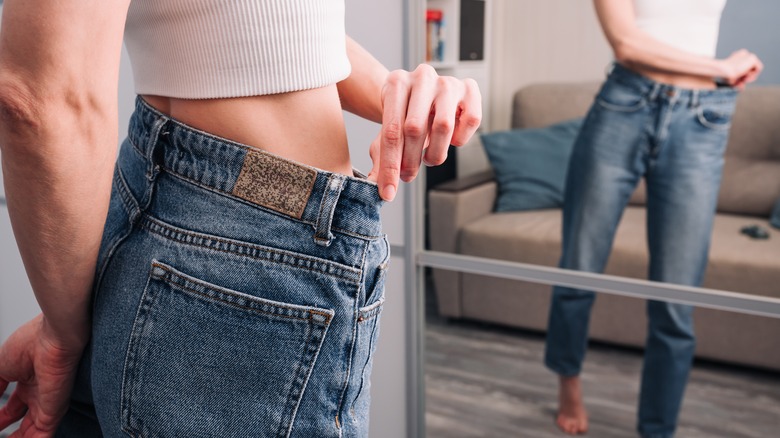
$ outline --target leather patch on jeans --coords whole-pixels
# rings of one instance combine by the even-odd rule
[[[240,198],[299,219],[302,217],[313,188],[317,173],[314,169],[310,169],[265,153],[249,150],[246,155],[241,171],[233,189],[232,194]]]

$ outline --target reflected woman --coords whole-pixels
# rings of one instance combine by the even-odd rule
[[[563,224],[563,249],[560,267],[597,273],[604,270],[621,215],[640,178],[644,177],[647,185],[647,218],[650,280],[697,286],[703,281],[728,132],[738,90],[756,79],[763,67],[756,55],[742,49],[723,59],[714,59],[721,14],[727,0],[595,0],[594,5],[605,34],[617,60],[593,103],[574,147],[567,178]],[[691,306],[649,300],[646,308],[649,321],[638,413],[638,431],[642,437],[673,437],[694,351],[695,342]],[[558,425],[567,435],[587,432],[588,420],[583,402],[579,375],[586,350],[589,315],[595,295],[590,291],[556,287],[552,295],[545,364],[560,376]]]

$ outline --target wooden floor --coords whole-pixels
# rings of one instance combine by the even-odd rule
[[[562,437],[553,424],[556,408],[556,377],[542,365],[544,338],[539,334],[468,322],[449,322],[429,315],[426,336],[426,417],[428,438],[493,437]],[[697,363],[693,369],[679,423],[677,438],[702,437],[780,437],[780,374],[708,363]],[[640,351],[597,345],[590,348],[582,376],[588,409],[591,417],[589,436],[598,438],[634,437],[641,355]]]

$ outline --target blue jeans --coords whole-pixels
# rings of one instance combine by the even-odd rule
[[[382,203],[376,185],[363,179],[322,171],[195,130],[161,114],[139,99],[118,159],[96,277],[92,341],[82,361],[71,406],[57,437],[366,437],[368,432],[369,382],[390,248],[381,230],[379,210]]]
[[[724,151],[736,96],[734,89],[690,90],[657,83],[617,64],[597,95],[575,144],[568,172],[563,213],[563,250],[559,267],[590,272],[603,272],[610,252],[615,232],[625,207],[640,178],[644,176],[647,186],[647,237],[650,259],[648,276],[650,280],[686,285],[700,285],[706,268],[712,225],[721,177]],[[646,306],[649,322],[638,414],[638,428],[641,435],[648,437],[669,437],[673,435],[695,348],[691,306],[650,300]],[[590,310],[595,297],[594,292],[555,286],[549,317],[545,363],[550,369],[563,376],[579,375],[586,350]]]

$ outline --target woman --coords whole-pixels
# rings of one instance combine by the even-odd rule
[[[714,59],[721,13],[726,0],[594,0],[597,15],[617,60],[588,114],[572,153],[566,186],[561,267],[594,272],[603,272],[622,212],[641,176],[647,183],[647,221],[650,258],[649,275],[650,280],[698,286],[704,274],[728,131],[737,91],[756,79],[763,67],[757,56],[743,49],[722,60]],[[644,437],[672,437],[694,352],[694,339],[691,306],[650,301],[647,310],[649,323],[638,416],[638,432]],[[556,286],[553,292],[547,336],[546,365],[560,376],[558,426],[569,435],[587,432],[588,421],[582,400],[579,374],[586,349],[589,313],[595,296],[592,292]]]
[[[479,93],[473,81],[439,77],[428,67],[390,73],[344,33],[344,0],[241,0],[67,0],[52,2],[8,0],[4,6],[0,48],[0,136],[6,192],[15,235],[42,314],[15,332],[0,350],[0,391],[15,380],[18,387],[0,413],[0,431],[21,418],[21,436],[226,436],[367,436],[368,382],[389,253],[379,222],[379,205],[394,198],[400,178],[408,182],[416,176],[422,158],[434,165],[445,161],[448,144],[464,144],[477,129],[481,113]],[[341,108],[383,124],[371,150],[374,166],[367,179],[351,169]],[[116,165],[117,76],[123,32],[132,61],[139,99]]]

